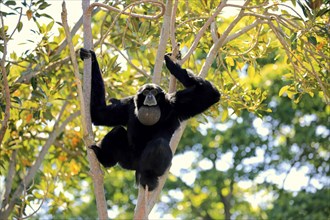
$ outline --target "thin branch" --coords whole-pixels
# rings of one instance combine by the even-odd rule
[[[242,5],[228,4],[226,4],[226,7],[234,7],[242,9],[246,9],[248,10],[253,9],[264,8],[268,3],[268,1],[265,1],[264,3],[256,5],[257,6],[247,6],[245,3],[242,7]]]
[[[177,43],[175,35],[176,30],[175,26],[176,20],[176,13],[178,6],[178,0],[175,0],[172,10],[170,26],[170,36],[172,47],[172,56],[175,60],[180,51],[180,44]],[[176,83],[177,81],[175,77],[171,74],[170,76],[169,87],[169,93],[171,93],[175,91],[176,89]]]
[[[110,11],[113,11],[118,12],[121,14],[128,15],[139,18],[143,18],[148,19],[155,20],[161,17],[165,12],[165,7],[163,3],[156,0],[141,0],[143,1],[138,1],[130,4],[129,7],[125,7],[128,8],[137,5],[145,3],[149,3],[157,6],[161,9],[160,13],[155,15],[147,15],[132,13],[124,11],[121,10],[115,7],[110,6],[102,3],[98,3],[96,2],[91,4],[88,8],[86,12],[86,13],[90,14],[94,7],[100,7],[105,8]]]
[[[65,4],[65,1],[63,1],[62,6],[62,11],[61,16],[62,20],[62,24],[65,31],[67,42],[67,44],[69,48],[71,61],[72,62],[75,78],[75,82],[77,86],[78,94],[80,101],[80,102],[83,106],[84,103],[82,86],[82,82],[81,82],[79,73],[79,69],[75,53],[73,44],[71,38],[70,32],[67,21],[67,12]],[[85,109],[81,108],[81,113],[84,117],[85,113],[84,110]],[[84,128],[86,127],[84,123],[85,123],[83,119],[82,122],[82,127]]]
[[[123,52],[115,45],[110,43],[106,43],[104,44],[108,45],[116,50],[130,65],[131,66],[135,69],[140,73],[145,76],[145,77],[150,78],[150,75],[143,69],[141,69],[134,64],[132,62],[127,56],[126,57],[124,53],[123,55]]]
[[[161,80],[161,73],[164,57],[164,56],[166,49],[167,42],[169,38],[169,34],[172,10],[173,0],[167,0],[166,4],[166,8],[164,16],[163,23],[161,31],[159,44],[155,61],[153,77],[152,82],[156,84],[159,84]]]
[[[173,0],[167,0],[166,4],[166,8],[164,16],[163,23],[161,31],[160,40],[157,52],[155,63],[153,79],[153,83],[159,84],[161,80],[161,71],[163,63],[165,51],[166,51],[167,40],[168,40],[170,33],[169,33],[171,26],[171,22],[173,18],[172,11],[176,12],[173,8]],[[142,186],[139,186],[138,201],[136,206],[134,215],[134,219],[148,219],[148,216],[154,205],[163,187],[167,177],[166,173],[159,179],[159,184],[156,189],[151,192],[146,191]],[[173,27],[172,25],[172,29],[174,29]],[[148,202],[147,199],[145,199],[148,198]]]
[[[194,20],[204,20],[209,19],[209,17],[205,17],[201,16],[203,17],[193,17],[186,20],[177,25],[177,28],[179,28],[186,24],[187,23],[188,23]]]
[[[183,63],[188,60],[197,47],[197,46],[200,41],[200,40],[204,34],[204,33],[211,24],[215,19],[216,17],[222,10],[226,5],[227,0],[224,0],[220,2],[220,3],[213,14],[212,15],[206,22],[203,26],[199,31],[196,36],[194,41],[192,45],[189,49],[187,53],[182,59],[181,63]]]
[[[42,199],[40,204],[36,210],[34,210],[30,205],[30,207],[33,211],[32,213],[26,216],[22,217],[19,218],[19,220],[27,219],[30,218],[38,212],[41,208],[47,197],[49,190],[49,182],[47,178],[46,183],[47,183],[45,192]],[[25,202],[25,197],[27,196],[24,196],[23,201],[24,204]],[[21,217],[23,213],[23,208],[22,210],[22,212]]]
[[[68,56],[60,60],[55,61],[51,63],[50,63],[46,66],[41,67],[40,71],[39,69],[38,71],[37,68],[35,70],[31,70],[31,71],[29,74],[23,75],[17,79],[14,83],[14,84],[25,83],[29,83],[31,79],[32,78],[41,74],[43,74],[47,73],[51,71],[60,65],[61,65],[68,62],[70,60],[70,56]]]
[[[81,27],[83,23],[83,14],[75,24],[72,29],[70,33],[70,36],[74,36]],[[65,38],[63,41],[57,49],[55,54],[54,54],[55,56],[59,54],[64,50],[67,45],[67,41]],[[101,8],[97,8],[92,11],[92,16],[99,12],[100,10],[101,12]],[[105,4],[109,2],[109,0],[107,0],[103,3]]]
[[[176,29],[175,25],[176,21],[176,13],[178,6],[178,0],[175,0],[174,3],[172,10],[170,25],[170,37],[172,46],[172,50],[173,52],[176,47],[177,47],[177,44],[175,36]],[[174,55],[172,51],[172,55],[174,57],[176,57],[176,55],[175,53]]]
[[[90,101],[90,87],[89,88],[88,92],[86,91],[83,92],[82,85],[80,80],[79,69],[69,29],[67,22],[67,12],[65,4],[63,0],[61,18],[62,16],[62,22],[66,35],[70,52],[71,60],[74,68],[74,72],[75,78],[77,84],[78,94],[80,102],[82,128],[84,137],[83,139],[87,147],[94,144],[94,140],[91,122],[89,109]],[[88,161],[89,161],[94,188],[94,193],[95,193],[98,215],[100,219],[107,219],[107,206],[106,202],[105,197],[103,178],[103,174],[99,164],[94,153],[93,154],[89,148],[87,148]],[[84,19],[84,43],[88,42],[89,45],[85,46],[86,49],[90,49],[92,43],[91,32],[90,23],[91,25],[91,11],[88,13],[86,13],[86,9],[89,4],[89,0],[85,0],[87,1],[83,1]],[[84,81],[84,87],[87,83],[90,85],[91,79],[89,73],[89,80]],[[91,70],[90,65],[90,58],[89,61],[89,65],[83,65],[85,67],[84,71],[86,71],[86,66]],[[86,33],[90,36],[85,37]],[[87,25],[89,28],[85,29]],[[87,98],[85,97],[87,94]]]
[[[233,34],[229,35],[225,40],[223,44],[224,45],[233,40],[234,39],[235,39],[239,37],[245,33],[246,33],[252,29],[256,27],[261,23],[262,23],[262,21],[258,19],[256,20],[251,24],[247,26],[246,26]]]
[[[6,182],[4,198],[3,203],[1,208],[6,206],[7,205],[9,201],[9,197],[12,190],[13,181],[16,173],[16,162],[17,150],[13,150],[10,160],[8,171]]]
[[[16,31],[18,29],[18,25],[21,20],[22,14],[22,8],[20,8],[20,13],[18,21],[16,26],[12,32],[8,39],[11,39],[13,35]],[[2,27],[4,27],[3,25]]]
[[[87,14],[90,14],[90,11],[96,6],[105,8],[110,11],[120,12],[115,16],[115,17],[112,22],[112,23],[104,35],[101,32],[101,38],[95,43],[98,44],[103,44],[103,43],[105,39],[113,29],[115,23],[122,14],[130,16],[148,19],[157,19],[162,16],[165,12],[165,7],[163,3],[153,0],[143,0],[141,1],[133,2],[121,10],[111,6],[105,4],[99,3],[92,3],[86,11]],[[125,11],[137,5],[145,3],[150,3],[156,5],[157,5],[161,8],[161,12],[155,16],[151,16],[143,15],[132,13],[132,9],[129,13]]]
[[[219,39],[218,29],[215,21],[214,20],[211,24],[210,28],[211,30],[211,36],[214,43]]]
[[[1,67],[3,86],[3,91],[2,91],[5,97],[5,105],[6,103],[5,109],[4,118],[1,124],[0,135],[0,147],[2,144],[2,142],[7,129],[10,116],[11,101],[10,100],[10,93],[7,76],[6,66],[5,66],[7,51],[7,38],[6,36],[4,22],[2,13],[0,13],[1,25],[2,25],[1,32],[2,37],[3,41],[3,50],[2,54],[3,54],[1,61]]]
[[[249,53],[250,52],[258,45],[258,37],[259,37],[262,25],[260,25],[255,36],[253,36],[250,48],[243,52],[236,54],[227,54],[228,57],[228,55],[233,56],[242,56]],[[224,44],[225,46],[225,44],[233,39],[234,39],[247,32],[258,25],[260,23],[259,19],[250,25],[245,27],[239,31],[232,35],[228,37]]]
[[[241,9],[241,10],[237,16],[234,20],[227,28],[218,40],[213,45],[210,50],[199,74],[201,77],[205,77],[215,58],[219,50],[223,45],[229,34],[236,25],[242,18],[244,15],[244,9]],[[247,0],[244,4],[244,6],[248,5],[249,4],[251,0]],[[224,1],[223,1],[224,3],[226,2]]]
[[[286,7],[290,9],[303,21],[304,21],[303,17],[294,9],[290,6],[289,5],[278,3],[280,4],[274,4],[266,7],[265,9],[267,10],[272,7],[276,7],[281,6]]]

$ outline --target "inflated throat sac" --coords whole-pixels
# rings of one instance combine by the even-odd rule
[[[140,122],[145,125],[150,126],[155,124],[159,121],[161,114],[160,108],[157,106],[141,106],[138,111],[138,115],[137,115]]]

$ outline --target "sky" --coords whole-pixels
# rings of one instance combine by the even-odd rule
[[[8,54],[14,51],[19,55],[32,47],[33,49],[33,44],[26,40],[31,40],[36,42],[42,37],[33,33],[30,29],[35,29],[38,27],[33,20],[34,19],[28,20],[26,16],[22,16],[22,20],[23,26],[21,32],[15,32],[14,39],[8,42]],[[68,23],[70,27],[73,27],[74,25],[79,19],[82,15],[82,9],[81,0],[68,0],[64,2],[66,2],[66,6],[68,13]],[[61,22],[62,0],[49,0],[46,2],[52,5],[40,12],[48,14],[57,22]],[[8,16],[4,18],[5,25],[9,25],[9,32],[10,34],[17,24],[18,18],[17,16]],[[47,18],[41,17],[39,23],[41,24],[45,23],[46,24],[50,23],[52,20]],[[56,31],[59,26],[56,22],[52,31],[54,35],[57,35]],[[1,6],[0,10],[8,11],[8,10],[5,6]],[[21,6],[21,1],[17,1],[17,6]],[[23,14],[27,13],[23,11]]]

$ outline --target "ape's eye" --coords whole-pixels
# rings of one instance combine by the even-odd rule
[[[147,96],[149,94],[149,90],[145,90],[141,93],[145,96]]]
[[[156,96],[158,93],[159,92],[155,89],[154,89],[150,91],[152,95]]]

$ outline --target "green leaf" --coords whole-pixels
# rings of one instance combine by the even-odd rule
[[[14,1],[8,1],[4,3],[6,4],[5,5],[9,6],[16,5],[16,2]]]
[[[22,29],[23,25],[23,23],[21,21],[17,24],[17,29],[19,33]]]
[[[40,119],[40,111],[35,111],[33,114],[33,118],[36,119]]]
[[[291,37],[290,39],[291,43],[291,49],[293,50],[297,49],[297,33],[294,33]]]
[[[53,21],[49,23],[46,28],[47,32],[49,32],[52,28],[54,24],[54,21]]]
[[[31,78],[31,84],[33,88],[33,90],[36,90],[38,85],[37,82],[37,81],[36,77],[32,77],[34,78]]]
[[[316,17],[320,17],[324,15],[325,14],[330,12],[330,9],[328,8],[323,8],[325,9],[321,9],[317,14]]]
[[[308,36],[308,41],[311,43],[315,46],[317,45],[317,40],[314,36],[310,36],[309,38]]]
[[[51,5],[46,2],[44,2],[39,6],[39,10],[43,10],[49,6]]]
[[[14,100],[12,101],[20,105],[22,105],[22,102],[19,97],[15,96],[11,98]]]
[[[44,119],[51,120],[53,119],[53,116],[50,109],[47,109],[44,113],[43,111],[43,116],[46,118]]]

